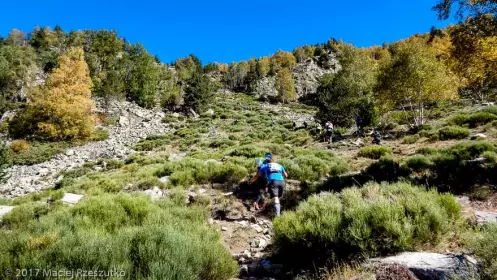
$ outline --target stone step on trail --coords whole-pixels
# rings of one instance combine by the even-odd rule
[[[61,200],[64,204],[72,206],[78,203],[84,196],[85,195],[80,195],[72,193],[64,193],[64,195],[62,199]]]
[[[434,280],[439,279],[480,279],[473,276],[478,275],[478,268],[476,260],[469,256],[449,253],[445,254],[426,252],[405,252],[391,257],[370,259],[367,265],[375,267],[381,265],[401,265],[407,267],[414,275],[420,279]]]

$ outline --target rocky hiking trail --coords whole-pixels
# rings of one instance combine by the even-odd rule
[[[103,141],[95,142],[91,142],[84,145],[68,149],[65,153],[57,155],[50,160],[42,163],[29,166],[13,166],[7,170],[9,178],[5,183],[0,185],[0,194],[5,197],[17,197],[40,191],[47,188],[54,186],[56,182],[63,178],[58,175],[62,172],[70,170],[81,166],[86,162],[91,161],[95,161],[101,158],[118,159],[124,159],[134,151],[130,147],[140,140],[150,135],[163,134],[170,130],[169,125],[161,122],[164,116],[163,112],[144,109],[133,103],[127,102],[112,102],[105,113],[115,118],[119,122],[115,125],[104,128],[109,132],[109,138]],[[100,113],[104,111],[98,109]]]

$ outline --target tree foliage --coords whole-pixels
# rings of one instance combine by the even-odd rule
[[[437,13],[440,19],[448,19],[451,15],[455,8],[456,17],[462,19],[465,15],[469,15],[473,17],[482,15],[483,14],[497,14],[497,0],[439,0],[438,4],[436,4],[433,8]]]
[[[452,41],[453,47],[451,50],[452,57],[456,58],[453,65],[456,73],[464,79],[465,85],[462,91],[463,95],[481,100],[488,99],[497,95],[497,18],[487,15],[483,15],[475,18],[469,18],[466,22],[454,27],[452,34]]]
[[[148,53],[140,43],[136,45],[130,45],[126,46],[126,70],[127,74],[125,82],[125,89],[129,100],[135,101],[138,105],[149,108],[154,107],[157,101],[157,89],[159,82],[160,74],[160,70],[153,56]]]
[[[458,81],[456,76],[452,73],[444,62],[437,58],[435,49],[427,45],[423,38],[414,37],[407,40],[399,42],[391,46],[392,58],[382,64],[377,87],[378,96],[386,109],[407,105],[412,110],[414,123],[417,125],[423,124],[424,120],[424,106],[426,102],[433,101],[441,101],[457,98]]]
[[[209,104],[210,104],[214,96],[214,87],[208,76],[200,72],[194,72],[192,77],[189,79],[185,88],[184,99],[185,109],[191,109],[197,112],[204,109]]]
[[[32,47],[28,46],[10,45],[6,45],[0,48],[0,114],[11,106],[13,102],[23,101],[25,98],[24,94],[27,87],[31,86],[35,79],[37,71],[36,60],[36,55]]]
[[[278,98],[280,102],[286,103],[296,100],[296,96],[294,84],[292,76],[292,74],[288,68],[283,68],[277,73],[275,81],[275,85],[278,92]]]
[[[45,85],[32,89],[29,98],[30,99],[23,111],[19,113],[9,126],[9,131],[14,137],[33,136],[44,139],[55,140],[63,140],[79,138],[86,138],[92,135],[95,125],[95,121],[92,111],[94,105],[91,99],[91,88],[92,84],[87,64],[84,60],[84,51],[80,48],[70,48],[65,54],[59,57],[58,62],[58,66],[49,76]]]
[[[372,100],[372,92],[376,79],[376,74],[375,65],[366,52],[351,45],[343,43],[339,45],[341,55],[339,59],[343,70],[333,75],[328,74],[323,77],[317,90],[317,96],[319,108],[318,118],[324,121],[329,120],[335,124],[341,126],[352,124],[354,114],[358,113],[370,116],[363,120],[365,125],[369,125],[375,121],[375,107]]]

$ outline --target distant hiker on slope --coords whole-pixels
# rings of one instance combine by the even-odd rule
[[[333,143],[332,142],[332,139],[334,131],[334,127],[332,122],[328,121],[325,125],[325,134],[326,132],[325,138],[325,142],[327,139],[328,143],[329,144]]]
[[[275,162],[271,154],[267,154],[268,163],[262,166],[259,170],[256,176],[252,179],[252,183],[256,182],[259,177],[265,176],[268,182],[267,187],[271,198],[274,199],[274,207],[276,212],[276,216],[279,217],[281,209],[279,198],[283,196],[285,185],[285,178],[288,178],[288,174],[283,166]]]
[[[371,134],[373,138],[373,139],[372,143],[378,145],[382,144],[381,143],[381,134],[375,129],[374,128]]]
[[[362,121],[361,117],[357,114],[355,114],[354,118],[355,120],[357,132],[357,136],[360,137],[364,136],[363,135],[362,130]]]

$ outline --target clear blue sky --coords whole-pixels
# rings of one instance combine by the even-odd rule
[[[6,1],[0,4],[1,9],[0,34],[5,37],[10,29],[17,28],[26,32],[32,30],[36,25],[54,27],[57,23],[66,31],[73,29],[116,29],[120,35],[135,43],[140,42],[153,54],[157,54],[165,63],[192,53],[198,56],[204,63],[216,61],[229,62],[272,54],[279,49],[290,51],[299,45],[323,42],[332,37],[361,46],[378,45],[385,41],[390,42],[407,37],[415,33],[428,32],[432,26],[443,27],[450,23],[439,21],[431,8],[438,0],[422,0],[410,1],[388,0],[381,1],[361,0],[338,1],[328,0],[302,1],[288,0],[284,1],[256,0],[247,1],[237,0],[210,1],[144,0],[127,1],[101,0],[70,1],[66,0],[26,1]]]

